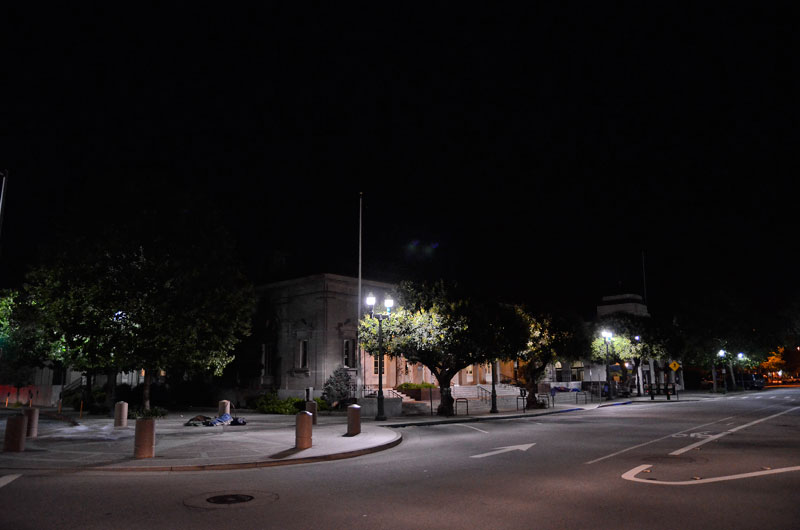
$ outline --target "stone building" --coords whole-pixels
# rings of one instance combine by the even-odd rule
[[[260,383],[262,388],[275,389],[280,397],[304,397],[307,388],[313,388],[313,396],[320,397],[325,382],[337,367],[344,366],[350,373],[351,381],[360,388],[365,384],[364,365],[372,366],[372,359],[357,347],[357,333],[359,301],[372,292],[379,300],[393,289],[394,285],[362,279],[359,292],[359,279],[331,274],[320,274],[268,284],[258,288],[262,311],[257,318],[254,334],[260,341],[262,371]],[[361,311],[366,311],[362,300]]]
[[[358,397],[378,386],[378,359],[360,349],[357,344],[357,329],[359,306],[363,316],[368,310],[363,300],[372,292],[379,302],[392,292],[395,285],[362,279],[359,294],[359,280],[355,278],[326,273],[263,285],[258,290],[261,307],[253,333],[260,351],[262,370],[259,381],[261,389],[275,389],[280,397],[304,397],[307,389],[313,388],[313,396],[321,396],[324,383],[337,367],[343,366],[348,369]],[[438,384],[430,371],[421,365],[409,363],[405,359],[385,357],[382,385],[387,390],[405,382]],[[468,366],[453,379],[454,386],[467,386],[491,383],[491,364]]]

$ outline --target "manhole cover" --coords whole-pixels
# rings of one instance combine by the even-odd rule
[[[195,495],[183,501],[184,506],[196,509],[211,510],[226,510],[249,509],[267,505],[279,501],[279,495],[273,492],[254,490],[237,490],[232,491],[225,491],[207,492],[203,494]]]
[[[234,504],[252,501],[255,497],[250,495],[240,494],[227,494],[225,495],[218,495],[210,497],[206,500],[211,503],[216,504]]]

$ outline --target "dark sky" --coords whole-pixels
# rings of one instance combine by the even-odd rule
[[[364,191],[364,277],[390,280],[423,275],[459,278],[504,296],[589,309],[604,295],[622,291],[642,293],[644,268],[651,311],[695,295],[712,283],[767,296],[797,287],[796,199],[797,89],[790,8],[778,3],[761,6],[642,7],[641,3],[513,3],[467,7],[460,3],[393,4],[388,6],[275,3],[193,4],[169,9],[99,3],[53,8],[3,7],[0,166],[11,173],[1,237],[0,286],[14,285],[57,229],[79,218],[101,224],[141,203],[193,197],[195,207],[217,209],[236,241],[247,270],[257,282],[316,272],[357,274],[359,192]]]

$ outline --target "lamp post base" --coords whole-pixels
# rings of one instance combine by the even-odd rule
[[[384,421],[388,418],[385,415],[384,402],[384,398],[380,390],[377,400],[377,414],[375,418],[376,421]]]

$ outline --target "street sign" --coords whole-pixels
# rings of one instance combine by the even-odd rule
[[[677,371],[680,367],[680,365],[677,361],[673,361],[673,362],[669,364],[669,366],[673,371]]]

